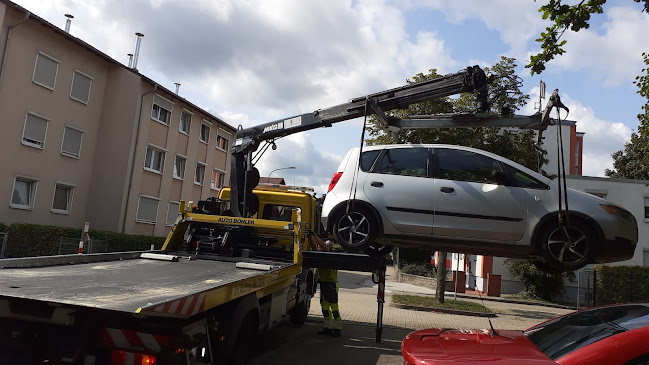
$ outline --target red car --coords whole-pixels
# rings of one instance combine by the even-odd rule
[[[551,364],[572,365],[576,364],[599,365],[649,365],[649,304],[622,304],[587,309],[578,311],[543,322],[524,331],[514,330],[477,330],[427,329],[413,332],[405,337],[401,347],[405,365],[472,364]]]

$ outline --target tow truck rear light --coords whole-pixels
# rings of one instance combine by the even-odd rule
[[[111,364],[116,365],[157,365],[157,360],[156,356],[146,354],[127,351],[117,349],[113,349],[111,356]]]
[[[332,177],[327,192],[330,192],[335,186],[337,184],[343,173],[344,172],[336,172]]]

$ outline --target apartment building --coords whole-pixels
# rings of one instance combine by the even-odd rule
[[[83,41],[8,0],[0,0],[0,116],[3,127],[0,142],[0,223],[24,222],[79,227],[88,221],[91,228],[146,235],[166,235],[176,217],[180,200],[198,200],[217,195],[220,188],[229,181],[229,146],[236,130],[220,119],[138,72],[135,67],[125,66]]]

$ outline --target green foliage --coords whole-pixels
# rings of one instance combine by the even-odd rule
[[[428,277],[435,277],[436,273],[436,267],[428,263],[409,263],[401,266],[400,268],[400,272],[407,274]]]
[[[81,237],[81,229],[75,228],[19,223],[14,223],[10,225],[0,224],[7,228],[8,238],[5,255],[7,257],[23,257],[57,255],[59,250],[60,241],[61,237],[70,238]],[[107,231],[89,230],[89,236],[94,240],[108,240],[108,251],[113,252],[143,250],[147,250],[153,244],[156,249],[160,249],[164,243],[165,237],[159,237],[136,235],[130,235]]]
[[[624,150],[613,153],[613,170],[607,169],[605,171],[606,176],[615,178],[638,179],[649,179],[649,67],[642,69],[643,76],[637,76],[634,82],[637,85],[639,94],[647,99],[647,103],[642,107],[643,113],[637,116],[640,122],[637,133],[632,133],[630,141],[625,143]],[[646,53],[642,54],[645,65],[649,66],[649,55]]]
[[[615,266],[595,265],[596,278],[595,289],[596,294],[595,301],[595,305],[602,305],[618,303],[628,303],[649,302],[649,267],[635,266]]]
[[[473,302],[458,300],[448,300],[443,303],[439,303],[433,297],[413,295],[395,294],[392,297],[392,301],[399,304],[424,307],[439,309],[445,309],[466,311],[482,313],[493,313],[491,309],[484,307],[482,304]]]
[[[539,10],[542,14],[542,19],[548,19],[554,23],[546,29],[536,40],[541,46],[541,53],[531,56],[530,61],[525,67],[531,69],[531,75],[540,74],[545,68],[546,63],[552,60],[556,56],[565,53],[563,47],[567,42],[561,39],[562,35],[568,30],[575,32],[589,28],[590,24],[589,22],[592,14],[603,14],[603,6],[607,0],[583,0],[575,5],[566,5],[560,0],[549,0],[547,4],[542,6]],[[644,3],[643,12],[649,12],[649,0],[633,0],[638,3]]]
[[[399,263],[400,267],[406,264],[415,263],[422,264],[429,263],[431,259],[432,251],[428,250],[423,250],[415,248],[398,248],[399,252]]]
[[[534,170],[538,170],[538,166],[547,161],[535,150],[535,132],[530,130],[513,131],[508,129],[492,128],[434,128],[402,130],[397,133],[397,141],[391,135],[384,132],[376,118],[371,117],[369,121],[368,132],[370,136],[366,141],[368,145],[390,144],[399,142],[406,143],[435,143],[460,145],[477,148],[491,152],[512,160]],[[524,105],[530,96],[519,91],[515,71],[515,59],[504,57],[491,68],[485,68],[485,72],[493,72],[500,77],[489,85],[490,105],[490,113],[497,114],[504,108],[508,108],[513,112]],[[410,115],[425,115],[445,113],[454,113],[475,112],[476,96],[469,93],[465,93],[455,100],[447,97],[415,104],[404,110],[390,111],[388,115],[403,118]],[[419,73],[406,82],[412,83],[421,81],[439,76],[434,68],[426,75]]]
[[[575,277],[575,272],[569,272],[550,274],[541,271],[533,264],[531,260],[519,259],[506,259],[505,262],[508,268],[509,273],[512,278],[517,279],[523,284],[524,288],[521,295],[530,299],[536,299],[548,301],[555,301],[561,298],[564,292],[564,280],[574,281]]]

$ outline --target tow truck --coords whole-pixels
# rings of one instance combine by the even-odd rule
[[[304,323],[313,291],[313,268],[322,267],[373,272],[378,287],[376,340],[381,339],[385,273],[385,261],[380,257],[349,253],[308,251],[305,237],[308,232],[321,232],[314,198],[304,189],[259,187],[259,173],[254,165],[263,152],[274,145],[277,138],[374,113],[390,133],[402,128],[428,128],[432,126],[514,126],[544,129],[548,124],[548,107],[542,115],[497,117],[487,114],[487,85],[491,79],[476,65],[456,73],[353,99],[347,103],[246,129],[239,128],[232,149],[231,187],[222,189],[218,198],[197,202],[181,202],[179,216],[160,251],[75,255],[6,259],[0,260],[0,282],[4,283],[0,295],[0,355],[9,364],[52,363],[94,365],[240,364],[246,362],[258,333],[267,330],[287,315],[296,323]],[[434,116],[403,119],[387,118],[385,111],[463,92],[477,92],[478,112],[471,115]],[[257,156],[252,155],[265,142]]]

